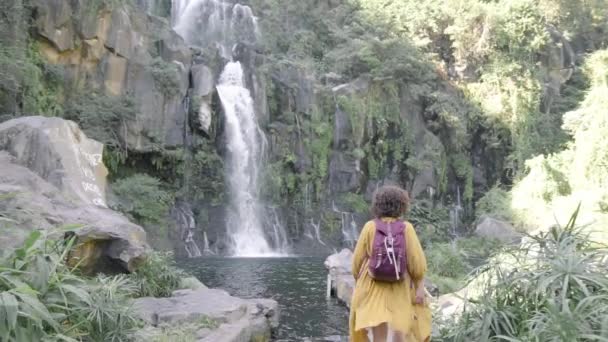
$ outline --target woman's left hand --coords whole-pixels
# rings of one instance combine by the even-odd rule
[[[415,297],[415,304],[420,305],[424,304],[426,293],[425,294],[425,289],[423,285],[421,285],[417,287]]]

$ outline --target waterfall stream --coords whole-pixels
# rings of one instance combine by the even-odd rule
[[[340,214],[341,220],[341,229],[343,240],[347,247],[354,248],[357,240],[359,236],[359,232],[357,226],[353,213],[339,210],[334,202],[332,202],[332,210],[335,212]]]
[[[196,228],[194,216],[190,205],[179,200],[172,209],[171,214],[173,219],[177,224],[179,233],[187,256],[191,258],[203,256],[194,238],[194,232]]]
[[[222,72],[216,87],[223,109],[225,126],[227,177],[230,194],[230,205],[227,212],[227,230],[231,255],[243,257],[252,257],[284,255],[287,249],[287,235],[276,211],[266,211],[259,197],[259,180],[265,154],[266,137],[258,125],[254,102],[245,81],[244,69],[240,62],[233,59],[233,50],[239,42],[255,43],[258,33],[257,23],[250,7],[219,0],[172,0],[172,21],[175,31],[182,36],[188,44],[204,48],[217,48],[223,57],[228,60]],[[268,240],[264,229],[267,225],[272,231],[268,232],[272,239]]]
[[[450,210],[449,214],[450,218],[450,222],[451,234],[454,239],[458,237],[458,229],[460,224],[461,218],[461,213],[463,209],[461,202],[460,187],[456,187],[456,202]]]

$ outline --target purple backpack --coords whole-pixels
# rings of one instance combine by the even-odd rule
[[[378,281],[391,282],[396,282],[401,280],[407,270],[406,255],[406,243],[405,234],[406,224],[402,221],[398,220],[392,223],[384,222],[378,218],[374,220],[376,228],[372,248],[372,253],[369,257],[368,274],[374,279]]]

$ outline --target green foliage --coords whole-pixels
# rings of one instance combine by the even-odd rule
[[[602,202],[605,197],[608,181],[607,173],[608,157],[608,149],[604,143],[606,134],[608,134],[608,120],[606,115],[597,115],[608,111],[607,93],[608,53],[604,49],[589,56],[584,69],[590,81],[590,88],[579,109],[564,114],[564,130],[574,139],[563,151],[551,155],[534,157],[526,162],[528,173],[512,190],[512,208],[523,224],[534,226],[548,226],[554,221],[554,217],[563,218],[564,210],[583,200],[583,214],[588,217],[600,218]]]
[[[126,130],[126,122],[135,118],[137,113],[134,100],[129,96],[108,96],[97,92],[87,93],[83,93],[73,94],[69,97],[66,106],[65,118],[75,121],[84,130],[88,137],[100,141],[110,148],[119,149],[123,148],[123,142],[121,138]]]
[[[433,274],[445,277],[456,278],[464,277],[469,271],[464,255],[456,246],[449,243],[436,243],[427,247],[426,254],[429,271]]]
[[[162,189],[161,182],[157,179],[144,174],[135,174],[129,177],[117,180],[112,186],[113,190],[120,199],[117,209],[129,215],[138,222],[148,226],[157,226],[155,233],[162,235],[162,232],[166,232],[166,219],[168,215],[170,207],[173,201],[173,197],[169,191]]]
[[[474,268],[485,263],[492,254],[499,250],[500,242],[477,237],[467,237],[465,238],[460,238],[449,243],[442,242],[426,243],[425,246],[429,275],[430,280],[439,288],[440,293],[451,293],[462,289],[466,284],[466,280]]]
[[[183,271],[175,266],[175,262],[171,253],[154,252],[149,255],[144,263],[135,272],[130,275],[130,279],[136,288],[135,297],[169,297],[176,290],[180,289],[181,280],[188,275]]]
[[[33,231],[25,241],[22,247],[6,252],[0,258],[0,340],[10,342],[53,340],[70,341],[84,340],[91,341],[124,341],[132,331],[140,325],[129,308],[127,299],[131,294],[132,286],[123,276],[88,279],[81,277],[64,263],[74,241],[53,241],[39,231]]]
[[[134,284],[125,276],[106,276],[100,275],[91,282],[87,290],[91,299],[87,306],[78,308],[74,313],[73,322],[86,322],[86,325],[77,328],[88,335],[88,340],[97,342],[114,341],[123,341],[129,339],[134,330],[144,325],[136,317],[129,303],[135,291]]]
[[[30,12],[17,1],[0,5],[0,15],[5,18],[13,18],[8,22],[0,25],[0,114],[22,115],[27,114],[32,114],[50,116],[59,116],[63,111],[61,101],[63,96],[62,67],[51,65],[43,61],[38,51],[38,45],[30,40],[27,35],[16,31],[25,28],[25,18],[19,16]],[[17,25],[14,27],[7,27],[6,25]]]
[[[507,191],[497,186],[495,186],[485,193],[484,196],[477,201],[475,211],[478,218],[487,215],[504,221],[513,222],[513,212],[511,208],[511,194]]]
[[[566,226],[557,226],[545,233],[530,237],[525,244],[510,251],[479,271],[475,284],[478,288],[475,304],[465,311],[460,319],[439,328],[441,335],[440,341],[485,341],[498,340],[521,341],[597,341],[605,339],[606,333],[605,318],[608,314],[608,279],[605,275],[604,266],[608,251],[604,246],[595,246],[581,228],[576,226],[577,209]]]
[[[344,205],[345,204],[349,211],[362,214],[365,213],[369,213],[369,205],[365,199],[362,194],[347,193],[342,196],[341,201]]]
[[[158,88],[164,96],[171,97],[177,95],[180,90],[180,83],[178,66],[176,64],[164,61],[159,56],[150,63],[149,68],[151,73]]]
[[[449,241],[449,214],[447,209],[443,207],[434,207],[430,202],[423,200],[417,200],[409,210],[407,219],[413,224],[416,229],[422,244],[426,247],[427,246],[434,242]]]
[[[188,194],[192,195],[194,200],[204,201],[214,206],[221,205],[226,200],[225,185],[225,166],[223,161],[213,146],[206,142],[192,155],[187,153],[179,158],[169,162],[170,166],[166,166],[160,169],[166,170],[172,167],[176,169],[178,177],[183,179],[184,183],[178,193],[183,195]],[[176,176],[169,176],[169,180]]]

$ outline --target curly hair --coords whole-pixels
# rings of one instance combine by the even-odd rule
[[[376,191],[372,203],[371,210],[374,216],[378,218],[386,217],[399,218],[409,209],[409,197],[408,192],[397,186],[383,186]]]

